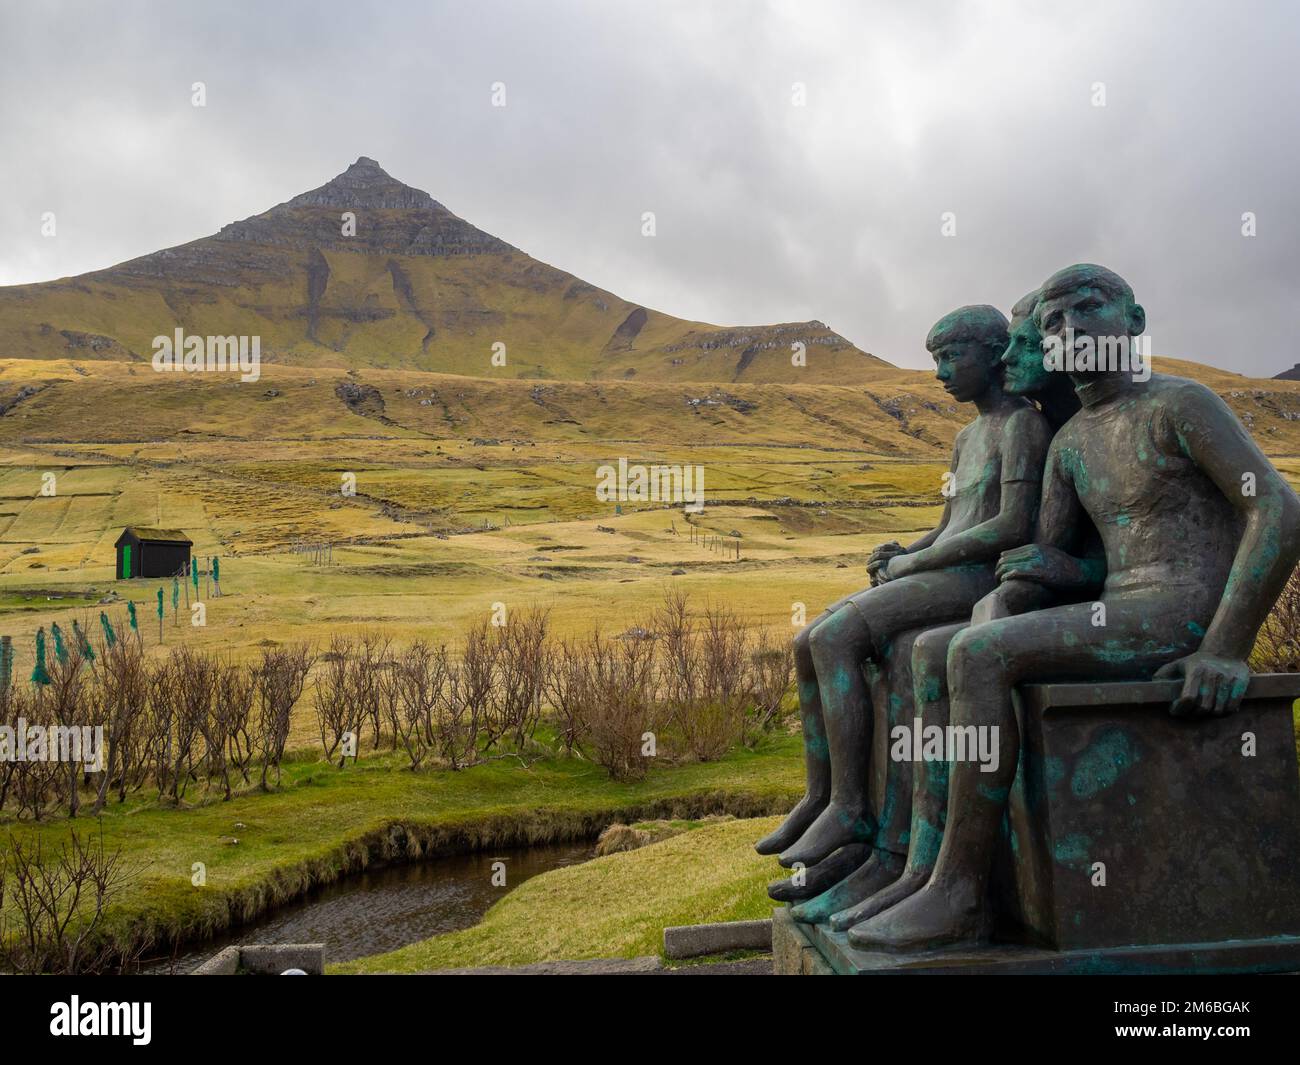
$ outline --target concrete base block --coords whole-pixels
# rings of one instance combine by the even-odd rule
[[[744,950],[770,950],[772,945],[772,923],[769,919],[669,927],[664,929],[664,954],[671,959],[683,959]]]
[[[274,945],[247,945],[226,947],[194,971],[191,975],[234,975],[240,973],[259,975],[279,975],[290,969],[301,969],[308,975],[324,975],[324,944],[278,944]]]

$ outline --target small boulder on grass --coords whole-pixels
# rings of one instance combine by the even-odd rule
[[[653,820],[630,825],[615,823],[604,829],[598,838],[595,850],[596,857],[633,850],[677,836],[700,826],[735,819],[730,815],[708,815],[699,821],[665,820]]]
[[[648,831],[619,823],[608,825],[598,838],[595,850],[596,857],[638,849],[652,841],[651,835]]]

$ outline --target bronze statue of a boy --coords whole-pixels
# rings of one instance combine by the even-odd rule
[[[947,501],[940,525],[906,549],[894,544],[879,547],[868,562],[875,586],[833,604],[795,639],[798,690],[804,727],[808,791],[780,828],[756,845],[761,853],[778,853],[783,865],[816,865],[841,848],[871,843],[877,828],[868,803],[867,767],[874,715],[870,691],[860,666],[867,660],[888,664],[899,635],[926,625],[967,619],[974,604],[996,586],[994,567],[1000,552],[1028,541],[1039,502],[1042,469],[1052,432],[1043,414],[1027,400],[1003,392],[1000,360],[1008,344],[1007,321],[994,307],[963,307],[938,321],[927,339],[939,380],[956,400],[975,403],[979,416],[958,435],[947,482]],[[896,876],[902,865],[878,855],[853,872],[856,897],[865,897]],[[901,772],[894,785],[911,796],[910,774]]]

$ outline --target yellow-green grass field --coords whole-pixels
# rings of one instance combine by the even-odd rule
[[[379,628],[399,644],[421,638],[455,647],[466,629],[502,602],[510,610],[548,607],[556,633],[619,632],[643,623],[670,587],[734,608],[751,627],[791,634],[801,615],[866,584],[865,557],[886,538],[906,541],[937,521],[952,439],[967,419],[925,374],[887,368],[865,385],[712,385],[500,380],[403,371],[266,366],[256,385],[197,375],[156,375],[141,363],[0,360],[0,634],[14,638],[18,682],[31,672],[36,628],[78,619],[97,636],[101,609],[122,632],[127,598],[137,602],[144,646],[157,656],[183,643],[248,661],[266,647],[303,639],[324,650],[333,636]],[[153,927],[184,937],[206,934],[358,866],[390,851],[405,859],[500,842],[585,837],[619,816],[776,812],[797,796],[803,765],[797,738],[784,735],[711,764],[657,768],[639,784],[614,784],[591,763],[547,758],[525,769],[508,760],[457,773],[436,769],[411,774],[390,756],[371,754],[341,772],[319,762],[310,684],[295,715],[283,788],[269,795],[250,791],[225,804],[195,790],[180,810],[137,796],[100,818],[105,835],[141,872],[111,916],[114,935]],[[221,556],[224,596],[205,599],[206,626],[189,625],[185,597],[175,619],[168,604],[161,645],[153,606],[160,581],[115,581],[113,541],[130,524],[182,528],[194,541],[195,556]],[[1293,484],[1300,478],[1300,388],[1172,363],[1164,368],[1198,375],[1228,399]],[[597,500],[597,469],[623,458],[632,464],[697,464],[704,468],[707,508],[689,519],[678,506]],[[743,862],[723,876],[705,912],[730,914],[732,873],[748,884],[735,898],[757,898]],[[642,952],[648,925],[629,908],[616,948]],[[7,812],[0,830],[56,839],[67,823],[16,824]],[[306,540],[333,544],[332,566],[315,566],[293,547]],[[505,931],[500,949],[468,945],[475,958],[524,957]],[[670,893],[646,905],[684,913],[696,904]],[[190,884],[195,861],[209,871],[206,888]],[[409,960],[431,966],[441,946]],[[340,492],[347,473],[355,474],[356,495]],[[709,536],[741,551],[709,549]]]

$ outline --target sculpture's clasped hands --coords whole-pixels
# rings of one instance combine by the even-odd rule
[[[886,573],[887,563],[893,558],[906,554],[906,549],[896,541],[889,541],[878,546],[871,554],[868,559],[867,568],[873,586],[883,583],[900,575],[899,573]]]
[[[1180,694],[1171,705],[1170,711],[1173,716],[1221,716],[1235,712],[1240,706],[1249,681],[1249,667],[1245,661],[1200,651],[1166,664],[1154,674],[1155,679],[1182,679],[1184,683]]]

